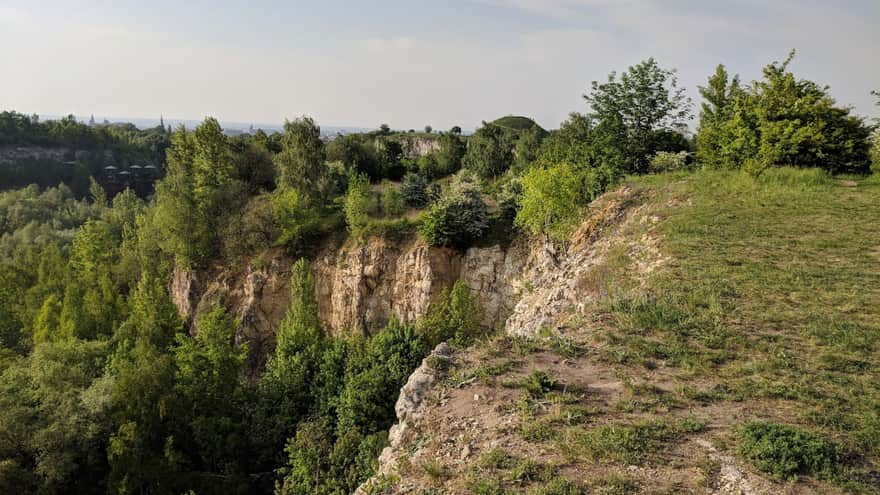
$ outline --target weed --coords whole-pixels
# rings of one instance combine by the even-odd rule
[[[538,420],[530,420],[522,422],[517,428],[517,432],[521,438],[527,441],[535,443],[550,441],[556,439],[558,435],[558,431],[550,421],[543,419]]]
[[[459,370],[453,373],[449,378],[449,382],[451,385],[459,388],[482,379],[490,378],[504,374],[510,371],[522,363],[514,360],[507,360],[491,365],[482,365],[475,368],[463,370]]]
[[[553,379],[546,372],[535,370],[525,378],[522,386],[532,397],[539,398],[543,397],[547,393],[551,391],[555,387],[557,382]]]
[[[777,423],[759,422],[751,422],[742,427],[738,436],[738,453],[750,461],[760,470],[777,479],[796,480],[799,475],[811,475],[821,478],[830,478],[839,470],[843,457],[838,446],[827,440],[797,427]]]
[[[511,467],[515,464],[515,459],[503,449],[496,448],[486,452],[480,456],[479,463],[480,466],[485,469],[506,469]]]
[[[539,481],[547,481],[552,475],[552,470],[547,466],[530,459],[522,460],[508,472],[508,480],[520,484],[524,484]]]
[[[591,484],[594,493],[598,495],[629,495],[638,492],[639,486],[635,481],[629,478],[618,475],[613,475],[594,480]]]
[[[498,480],[492,479],[480,479],[470,483],[470,490],[473,495],[510,495],[514,492],[507,490],[502,487]]]
[[[551,351],[563,357],[572,359],[580,357],[586,353],[586,349],[566,337],[559,335],[553,335],[548,338],[549,347]]]
[[[440,482],[448,476],[447,466],[440,461],[435,459],[435,460],[428,461],[422,464],[422,468],[425,474],[434,482]]]

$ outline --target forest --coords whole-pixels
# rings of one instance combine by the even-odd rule
[[[324,137],[316,121],[306,116],[287,121],[282,132],[227,136],[216,119],[208,117],[195,128],[137,130],[134,126],[84,125],[71,118],[48,122],[11,111],[0,114],[0,147],[65,148],[75,165],[31,162],[0,166],[0,379],[0,493],[82,494],[101,493],[154,494],[215,493],[348,494],[374,474],[395,417],[394,404],[406,379],[436,345],[444,341],[464,349],[493,331],[480,326],[480,307],[464,282],[455,283],[418,321],[406,323],[394,318],[383,328],[353,328],[343,336],[330,336],[319,317],[310,260],[328,238],[342,236],[355,245],[370,237],[409,238],[457,250],[508,242],[518,234],[564,246],[585,216],[591,202],[627,177],[724,169],[754,181],[780,167],[815,169],[828,176],[880,178],[880,140],[875,125],[836,102],[825,85],[797,77],[789,68],[794,52],[787,59],[766,65],[759,79],[745,83],[720,64],[699,90],[702,99],[696,112],[673,71],[651,58],[587,87],[583,108],[549,132],[529,118],[509,116],[485,122],[469,135],[455,127],[447,131],[401,132],[384,125],[373,132]],[[277,330],[275,348],[258,370],[248,370],[249,345],[236,343],[237,321],[219,304],[189,326],[171,301],[167,287],[174,267],[204,268],[219,260],[250,262],[269,249],[282,249],[293,259],[289,310]],[[128,188],[116,193],[102,175],[109,161],[124,166],[148,162],[162,170],[153,193],[143,196]],[[407,141],[416,138],[436,143],[423,154],[408,153]]]

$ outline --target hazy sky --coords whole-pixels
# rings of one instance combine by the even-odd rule
[[[591,82],[654,55],[662,66],[679,69],[681,81],[697,102],[696,89],[721,61],[747,81],[759,77],[761,67],[797,48],[794,72],[828,85],[839,102],[855,106],[860,115],[879,115],[869,91],[880,87],[880,1],[746,0],[733,1],[679,0],[337,0],[84,1],[0,0],[0,108],[30,113],[108,116],[198,118],[211,114],[225,121],[272,123],[307,113],[326,125],[377,126],[385,121],[395,128],[419,128],[428,123],[441,130],[457,124],[467,129],[506,113],[530,115],[547,127],[556,127],[569,112],[586,110],[581,97]]]

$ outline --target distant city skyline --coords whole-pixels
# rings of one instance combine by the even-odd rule
[[[465,0],[438,2],[412,0],[311,2],[270,0],[246,2],[228,0],[181,2],[174,0],[101,2],[97,0],[3,0],[0,7],[0,65],[6,69],[0,84],[0,108],[30,114],[94,116],[112,115],[146,119],[167,113],[174,120],[197,121],[208,115],[230,123],[270,123],[309,114],[324,127],[374,128],[385,122],[395,129],[447,129],[454,125],[471,130],[484,121],[511,114],[533,116],[543,127],[554,128],[572,111],[587,111],[582,97],[592,82],[652,56],[664,67],[678,69],[680,81],[699,110],[698,88],[721,62],[746,82],[759,78],[762,66],[785,57],[792,47],[799,51],[792,67],[797,75],[830,85],[832,96],[865,117],[880,117],[871,89],[880,89],[880,64],[874,63],[880,38],[880,1],[850,0],[832,3],[810,0],[704,2],[697,0]]]

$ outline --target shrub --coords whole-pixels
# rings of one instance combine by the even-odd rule
[[[451,289],[444,290],[439,301],[433,304],[426,315],[419,323],[420,333],[425,336],[429,347],[435,346],[441,342],[451,340],[460,345],[466,345],[473,341],[481,332],[481,311],[475,296],[471,294],[469,287],[463,282],[457,281]]]
[[[784,63],[772,63],[763,69],[764,80],[754,82],[746,88],[740,86],[736,77],[729,83],[726,71],[721,66],[709,80],[709,87],[700,90],[709,103],[704,107],[697,139],[699,156],[706,161],[705,165],[722,168],[741,168],[756,176],[768,168],[778,166],[817,167],[825,169],[832,173],[866,173],[870,169],[869,142],[870,129],[862,118],[852,115],[850,108],[837,106],[827,89],[811,81],[797,78],[787,68],[794,55],[793,51]]]
[[[552,390],[556,383],[553,379],[544,372],[540,371],[534,371],[526,378],[523,384],[525,389],[530,393],[532,397],[540,398]]]
[[[559,242],[565,241],[583,217],[584,211],[588,204],[606,189],[612,183],[615,174],[609,169],[603,167],[580,170],[567,163],[561,163],[546,168],[538,167],[532,169],[522,179],[522,190],[521,207],[516,216],[515,224],[535,234],[545,234],[553,240]]]
[[[419,208],[425,206],[429,201],[427,190],[427,181],[423,175],[411,172],[406,174],[403,178],[400,191],[404,201],[407,206]]]
[[[507,175],[496,196],[496,200],[503,215],[509,218],[514,218],[520,207],[523,193],[522,182],[520,178],[512,175]]]
[[[320,217],[306,196],[300,193],[297,189],[289,188],[281,188],[272,195],[272,205],[276,223],[280,232],[278,237],[277,244],[286,247],[291,253],[298,253],[307,245],[309,240],[316,234],[320,226]]]
[[[690,161],[690,153],[683,151],[675,153],[671,152],[661,151],[654,154],[650,161],[649,172],[659,173],[689,170],[691,168]]]
[[[473,242],[482,236],[489,226],[487,208],[482,198],[479,186],[469,181],[458,178],[452,182],[448,191],[432,207],[423,217],[419,230],[423,238],[430,244],[434,246],[453,246],[462,248],[470,246]]]
[[[745,425],[740,431],[738,437],[738,453],[750,461],[760,470],[778,479],[796,480],[799,475],[812,475],[821,478],[828,478],[834,474],[842,461],[842,456],[838,447],[831,442],[799,428],[783,424],[764,422],[752,422]]]
[[[392,183],[386,181],[383,192],[382,201],[382,209],[386,216],[399,216],[405,212],[405,207],[403,195],[401,193]]]

